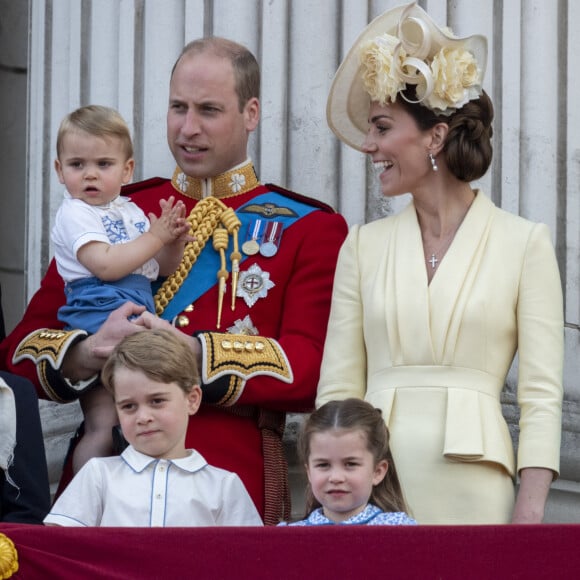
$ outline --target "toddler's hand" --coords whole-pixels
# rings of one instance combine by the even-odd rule
[[[161,199],[159,203],[161,209],[161,213],[159,217],[152,213],[148,213],[151,224],[149,232],[157,237],[166,245],[178,240],[185,242],[194,240],[189,234],[190,226],[186,219],[186,211],[185,204],[179,199],[176,203],[174,197],[170,196],[167,200]]]

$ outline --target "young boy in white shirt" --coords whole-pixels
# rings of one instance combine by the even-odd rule
[[[156,329],[142,331],[127,337],[116,347],[102,370],[102,382],[113,394],[123,434],[130,444],[119,457],[92,458],[79,472],[57,500],[44,522],[49,525],[76,526],[140,526],[144,527],[227,526],[262,526],[262,521],[240,478],[234,473],[209,465],[197,451],[185,448],[185,437],[189,416],[195,414],[201,403],[201,392],[195,355],[184,340],[171,330]]]

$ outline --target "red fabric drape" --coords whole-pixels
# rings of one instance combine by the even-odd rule
[[[153,529],[131,528],[65,528],[0,524],[0,530],[14,542],[18,553],[19,570],[13,578],[26,580],[47,579],[95,579],[240,578],[249,577],[253,580],[277,578],[299,579],[318,578],[356,579],[387,578],[406,579],[540,579],[577,578],[580,567],[580,525],[503,526],[331,527],[309,528],[178,528]]]

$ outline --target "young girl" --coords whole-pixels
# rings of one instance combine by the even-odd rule
[[[417,524],[406,513],[406,506],[392,456],[389,450],[389,434],[380,410],[362,400],[352,398],[344,400],[328,402],[310,415],[303,428],[298,443],[298,450],[306,468],[309,484],[307,491],[306,519],[288,525],[304,525],[355,524],[378,525]]]

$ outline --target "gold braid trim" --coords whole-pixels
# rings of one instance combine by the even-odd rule
[[[172,177],[172,184],[175,190],[188,197],[199,200],[211,196],[219,199],[223,199],[241,195],[260,185],[252,162],[248,159],[247,161],[224,173],[217,176],[205,179],[194,178],[187,175],[177,166]]]
[[[238,240],[238,231],[241,223],[235,212],[218,199],[214,197],[208,197],[199,201],[193,209],[187,219],[190,225],[190,235],[196,239],[186,245],[181,263],[174,273],[169,276],[158,290],[154,298],[156,313],[159,317],[181,287],[206,244],[218,226],[223,223],[228,233],[234,237],[234,251],[231,259],[237,258]]]
[[[7,579],[13,576],[19,569],[18,560],[18,553],[12,540],[4,534],[0,532],[0,579]]]
[[[228,388],[226,394],[215,404],[218,406],[230,407],[230,406],[234,405],[237,400],[243,391],[245,385],[245,381],[238,377],[234,375],[229,375]]]

